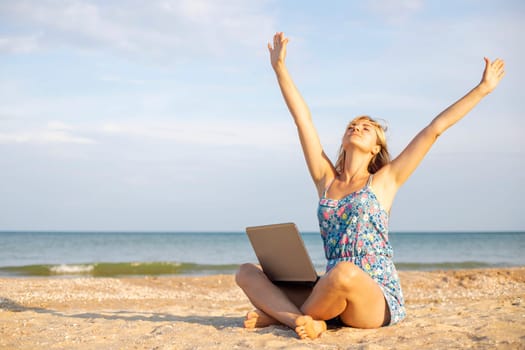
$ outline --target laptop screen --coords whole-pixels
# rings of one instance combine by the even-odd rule
[[[256,255],[263,270],[270,280],[277,282],[315,282],[318,278],[316,271],[306,249],[301,236],[295,224],[291,223],[278,224],[249,227],[245,229]]]

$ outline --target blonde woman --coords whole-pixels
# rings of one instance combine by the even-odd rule
[[[395,267],[392,260],[392,248],[388,240],[388,228],[389,212],[398,189],[411,175],[439,136],[462,118],[478,103],[496,87],[504,75],[504,61],[497,58],[493,63],[487,57],[481,82],[463,97],[442,112],[418,133],[397,158],[390,160],[382,125],[368,116],[360,116],[350,122],[344,134],[338,158],[334,165],[324,152],[307,106],[296,87],[285,65],[286,50],[288,42],[283,33],[275,33],[272,44],[268,44],[271,60],[282,94],[296,125],[307,165],[319,196],[318,217],[327,260],[326,272],[317,283],[308,299],[299,307],[293,304],[282,291],[269,280],[258,266],[251,264],[242,264],[236,276],[236,280],[256,309],[247,314],[244,324],[247,328],[262,327],[274,324],[283,324],[295,330],[300,338],[318,338],[326,328],[326,320],[336,318],[345,325],[358,328],[375,328],[397,323],[405,317],[404,299]]]

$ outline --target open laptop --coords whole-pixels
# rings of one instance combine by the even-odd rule
[[[319,277],[308,254],[301,236],[295,224],[291,223],[285,223],[281,224],[276,224],[260,226],[247,227],[246,231],[255,253],[264,272],[273,283],[283,290],[293,303],[299,307],[301,306],[310,294]]]

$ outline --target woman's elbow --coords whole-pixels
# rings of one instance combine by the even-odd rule
[[[435,140],[442,135],[442,133],[446,130],[445,126],[438,122],[435,121],[431,123],[424,129],[424,133],[428,134],[426,136]]]

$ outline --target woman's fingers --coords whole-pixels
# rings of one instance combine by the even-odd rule
[[[499,59],[496,59],[493,63],[493,67],[498,70],[501,69],[503,69],[504,65],[504,61],[498,58]]]
[[[278,39],[279,33],[275,33],[273,37],[273,46],[269,41],[268,44],[268,48],[270,51],[270,52],[274,51],[277,47],[279,43],[279,37]]]
[[[497,58],[491,62],[489,58],[484,57],[485,65],[485,70],[484,70],[481,82],[487,89],[489,93],[494,90],[501,80],[505,74],[505,63],[503,59]]]
[[[288,42],[288,39],[284,37],[284,33],[282,32],[278,32],[274,34],[273,41],[273,49],[279,48],[284,45]]]
[[[505,63],[503,59],[497,58],[493,61],[492,62],[486,57],[484,57],[484,58],[486,65],[485,70],[487,74],[490,74],[495,73],[499,76],[504,69]]]
[[[504,68],[504,61],[502,59],[498,58],[491,63],[490,62],[490,66],[492,69],[499,70]]]

